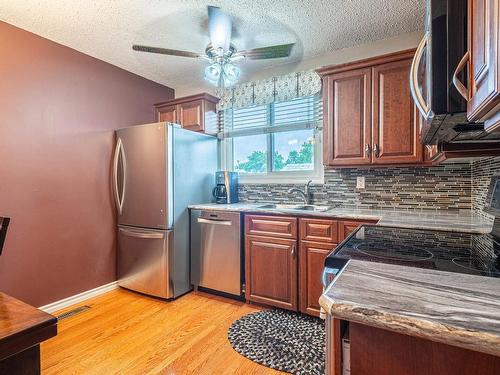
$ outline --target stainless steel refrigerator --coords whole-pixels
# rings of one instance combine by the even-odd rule
[[[116,144],[113,162],[112,180],[118,220],[117,276],[119,285],[135,291],[164,298],[175,298],[190,290],[189,216],[187,205],[210,202],[217,162],[217,141],[214,137],[182,129],[177,125],[166,123],[155,123],[124,128],[116,131]]]

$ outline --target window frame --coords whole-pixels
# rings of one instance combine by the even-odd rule
[[[306,171],[272,171],[273,155],[272,151],[273,147],[273,133],[264,133],[268,136],[267,145],[267,155],[268,171],[265,173],[255,173],[239,174],[239,182],[245,184],[266,184],[305,183],[310,180],[317,184],[324,184],[324,174],[322,146],[322,131],[318,129],[312,129],[314,140],[314,169]],[[232,171],[234,166],[233,159],[233,138],[221,139],[221,168]],[[290,130],[286,132],[291,132],[296,130]]]

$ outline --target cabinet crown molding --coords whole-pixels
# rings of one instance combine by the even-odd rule
[[[217,104],[219,100],[220,99],[216,97],[207,93],[199,93],[201,94],[197,94],[179,98],[172,99],[154,104],[154,106],[158,108],[161,107],[171,105],[180,104],[193,101],[202,99],[211,102],[215,104]]]
[[[325,66],[315,70],[321,77],[335,73],[339,73],[355,69],[368,68],[377,65],[385,63],[392,62],[413,58],[416,49],[414,48],[409,49],[372,57],[360,60],[357,60],[340,64]]]

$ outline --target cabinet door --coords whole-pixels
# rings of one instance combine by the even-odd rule
[[[196,100],[189,102],[181,103],[178,105],[179,117],[179,122],[183,128],[188,129],[194,131],[203,131],[203,101],[201,100]]]
[[[325,78],[323,92],[325,116],[324,125],[324,164],[333,166],[338,165],[357,165],[370,164],[371,160],[370,148],[371,136],[371,69],[367,68],[333,74]]]
[[[323,289],[321,278],[323,272],[325,257],[335,248],[336,244],[307,241],[300,241],[299,264],[299,295],[300,311],[304,313],[316,316],[320,316],[320,310],[319,299],[322,293]]]
[[[470,99],[468,103],[468,116],[469,120],[474,121],[481,119],[495,106],[500,103],[499,50],[499,15],[500,9],[498,0],[468,0],[468,26],[469,34],[468,38],[470,65]]]
[[[361,225],[368,224],[376,224],[377,221],[373,220],[372,221],[368,220],[364,221],[354,220],[342,220],[344,221],[339,221],[339,227],[338,234],[339,238],[338,241],[340,242],[344,240],[346,238],[356,229]]]
[[[163,122],[167,122],[176,123],[178,122],[177,117],[177,106],[175,105],[170,105],[172,106],[167,106],[159,108],[158,109],[158,121]]]
[[[372,160],[373,164],[391,164],[414,163],[422,162],[422,148],[419,137],[419,114],[412,100],[408,80],[412,60],[407,59],[374,66],[373,71],[373,131],[373,139],[372,146],[373,156]]]
[[[297,274],[297,240],[273,238],[259,236],[247,235],[245,245],[246,300],[254,302],[274,306],[290,310],[297,311],[297,291],[298,287]]]

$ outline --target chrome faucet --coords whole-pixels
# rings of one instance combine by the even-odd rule
[[[312,204],[312,192],[310,186],[313,180],[309,180],[305,186],[304,190],[302,190],[298,188],[292,188],[288,190],[288,194],[291,194],[295,192],[302,196],[303,199],[305,204],[308,205]]]

